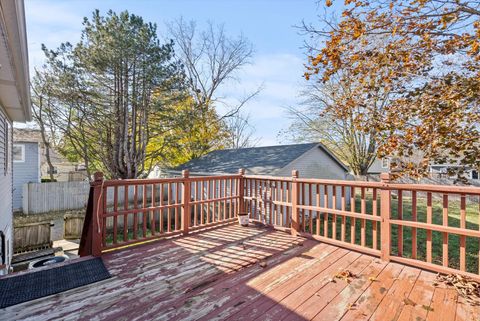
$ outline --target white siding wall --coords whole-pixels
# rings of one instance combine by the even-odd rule
[[[315,147],[298,158],[283,168],[274,175],[279,176],[283,176],[290,177],[293,169],[300,171],[299,172],[299,176],[303,178],[335,179],[340,180],[350,179],[348,173],[334,160],[321,149],[317,147]]]
[[[0,106],[0,120],[1,124],[0,133],[0,140],[5,141],[7,135],[8,139],[6,151],[7,170],[5,173],[4,163],[5,155],[4,157],[5,150],[0,151],[0,226],[0,230],[6,235],[6,260],[7,270],[10,265],[13,249],[13,220],[12,197],[12,160],[11,156],[12,144],[12,122],[7,118],[2,106]],[[0,269],[0,275],[6,272]],[[5,128],[5,124],[8,124],[7,128]]]
[[[279,176],[291,177],[292,170],[298,170],[300,179],[301,178],[334,179],[335,180],[352,180],[352,176],[320,147],[315,147],[304,154],[283,168],[277,173],[274,175]],[[335,207],[339,210],[342,206],[340,197],[341,193],[341,188],[336,186],[336,191],[337,199]],[[328,192],[328,206],[332,208],[332,193],[333,195],[332,187],[329,187]],[[350,188],[345,188],[346,206],[349,206],[350,202]],[[309,204],[308,195],[309,195],[307,187],[305,191],[306,192],[305,199],[307,204]],[[315,196],[316,190],[314,186],[311,193]],[[321,198],[320,206],[324,206],[323,202],[323,198]],[[321,187],[320,195],[322,195],[323,191],[323,187]]]
[[[38,143],[34,142],[19,142],[15,145],[24,145],[24,160],[22,161],[13,162],[13,209],[17,211],[22,209],[22,189],[24,184],[31,183],[40,183],[39,162],[39,148]]]

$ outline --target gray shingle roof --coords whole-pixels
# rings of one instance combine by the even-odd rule
[[[323,147],[318,143],[308,143],[304,144],[299,144],[249,148],[220,150],[214,151],[204,156],[190,161],[173,169],[177,171],[188,169],[193,173],[237,173],[240,168],[244,168],[250,174],[272,174],[284,167],[300,156],[316,146]],[[332,153],[325,151],[330,155]]]

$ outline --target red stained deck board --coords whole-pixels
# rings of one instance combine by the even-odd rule
[[[295,278],[308,269],[314,269],[338,248],[324,244],[318,244],[310,250],[306,251],[291,259],[286,260],[272,270],[273,273],[266,275],[261,275],[250,280],[241,286],[244,291],[241,295],[236,297],[225,304],[218,307],[202,318],[202,320],[211,320],[211,318],[226,318],[241,310],[245,306],[256,301],[264,295],[264,292],[268,292],[277,287],[283,286],[290,279]]]
[[[368,320],[372,315],[376,309],[388,292],[390,288],[397,279],[404,267],[400,264],[390,263],[380,274],[376,280],[370,284],[370,285],[355,303],[355,309],[351,309],[343,316],[342,320]]]
[[[435,289],[430,308],[428,312],[426,320],[428,321],[441,320],[455,320],[456,312],[456,308],[453,308],[456,306],[458,294],[455,288],[440,286],[435,287]]]
[[[435,290],[434,283],[436,276],[434,273],[423,271],[421,271],[416,281],[413,289],[410,293],[408,297],[408,302],[411,304],[406,304],[402,310],[400,315],[398,319],[399,321],[416,320],[425,320],[427,316],[428,312],[428,308],[430,307],[433,295]]]
[[[356,259],[360,255],[357,253],[351,252],[340,249],[335,252],[314,268],[308,270],[294,278],[291,279],[280,286],[265,294],[259,299],[254,301],[253,306],[249,305],[244,306],[239,312],[231,316],[228,320],[254,320],[258,317],[264,315],[264,313],[300,287],[311,281],[314,277],[327,278],[331,277],[330,274],[334,273],[333,267],[343,267],[347,266]]]
[[[459,320],[478,321],[479,307],[472,307],[451,288],[433,285],[435,274],[415,268],[382,261],[360,253],[311,240],[303,240],[284,232],[252,226],[248,228],[230,225],[194,233],[186,237],[178,237],[128,248],[104,254],[103,259],[114,278],[0,310],[0,320],[63,320],[67,319],[84,320],[218,320],[248,318],[267,319],[336,320],[381,319],[385,316],[400,320]],[[359,272],[360,276],[348,284],[339,279],[336,283],[325,282],[343,268]],[[408,296],[416,305],[403,304],[402,296]],[[265,258],[267,266],[263,268],[257,263]],[[374,282],[367,279],[371,276],[377,277]]]
[[[392,286],[375,311],[370,320],[377,320],[381,321],[387,318],[390,320],[397,320],[400,315],[402,310],[405,305],[405,300],[409,295],[415,284],[420,272],[419,270],[411,267],[405,267]]]
[[[360,255],[349,265],[345,267],[334,265],[329,274],[319,277],[313,279],[295,291],[266,313],[264,320],[289,320],[310,319],[315,316],[321,307],[326,305],[341,291],[346,287],[352,279],[348,281],[333,277],[338,273],[344,271],[348,271],[358,276],[372,261],[374,257]]]
[[[378,259],[374,259],[370,265],[342,291],[330,302],[324,307],[320,306],[316,307],[311,305],[315,303],[310,300],[305,301],[297,310],[302,312],[301,316],[305,315],[308,319],[321,320],[340,320],[343,315],[349,310],[352,305],[374,281],[387,265],[387,263]]]

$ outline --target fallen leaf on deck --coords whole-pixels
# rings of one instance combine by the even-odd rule
[[[421,307],[427,311],[434,311],[434,309],[429,306],[425,305],[421,305],[423,306]]]
[[[373,282],[377,280],[378,279],[374,276],[371,276],[367,279],[372,282]]]
[[[262,261],[259,263],[260,267],[264,268],[267,267],[267,262],[266,261]]]
[[[468,277],[457,274],[453,274],[445,275],[437,274],[436,282],[435,280],[433,284],[440,282],[448,286],[451,286],[455,288],[460,296],[466,299],[467,303],[474,305],[480,305],[480,283],[479,283]]]
[[[333,277],[335,278],[342,279],[348,283],[352,282],[351,281],[350,278],[355,278],[356,276],[351,271],[345,270],[343,271],[338,273]]]
[[[406,305],[416,306],[416,303],[410,299],[408,298],[404,298],[403,303]]]

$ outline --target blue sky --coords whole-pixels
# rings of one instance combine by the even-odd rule
[[[305,58],[304,51],[301,47],[304,39],[293,26],[300,24],[303,18],[308,22],[316,21],[317,5],[315,0],[186,0],[156,1],[152,0],[110,1],[93,1],[25,0],[30,64],[30,69],[43,63],[43,54],[40,49],[42,42],[50,48],[55,48],[62,42],[68,41],[74,43],[79,40],[82,27],[82,20],[85,16],[90,17],[92,11],[97,8],[104,13],[110,9],[118,12],[126,9],[130,12],[141,16],[147,21],[157,23],[160,39],[165,39],[165,23],[181,17],[187,20],[195,20],[200,26],[207,21],[224,24],[228,33],[235,36],[241,33],[253,44],[255,51],[252,65],[246,66],[239,74],[239,83],[229,83],[223,90],[222,95],[233,99],[239,97],[263,84],[263,91],[245,107],[244,111],[251,114],[252,122],[256,129],[255,135],[261,138],[259,145],[272,145],[287,143],[277,136],[279,131],[288,127],[290,120],[283,108],[297,104],[299,100],[298,93],[303,81],[302,77]]]

